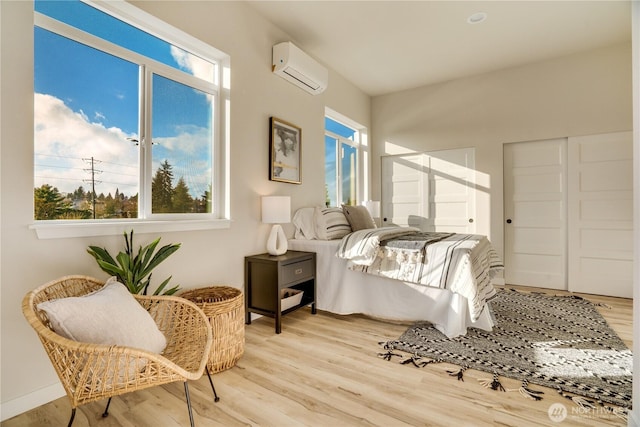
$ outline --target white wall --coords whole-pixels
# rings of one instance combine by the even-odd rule
[[[633,124],[634,146],[634,194],[634,266],[633,275],[634,279],[633,324],[633,370],[634,374],[633,383],[633,399],[632,403],[633,409],[629,416],[628,426],[640,426],[640,184],[640,137],[640,2],[634,1],[632,5],[632,35],[633,55]]]
[[[628,130],[632,128],[631,71],[631,45],[627,43],[561,58],[484,74],[403,92],[372,98],[373,176],[380,177],[380,156],[393,154],[467,147],[476,147],[476,167],[479,172],[479,184],[490,189],[486,192],[480,192],[477,205],[477,232],[488,235],[501,254],[503,249],[503,201],[502,160],[504,143]],[[380,197],[380,179],[373,182],[373,198]]]
[[[155,274],[158,278],[173,275],[173,282],[188,288],[217,283],[243,287],[243,256],[263,252],[269,226],[260,223],[259,196],[267,194],[291,195],[293,208],[324,203],[324,107],[329,107],[370,128],[370,98],[330,70],[329,88],[321,96],[312,96],[271,73],[271,46],[277,42],[289,40],[288,36],[241,2],[142,2],[133,3],[138,7],[229,54],[231,58],[231,208],[232,224],[231,229],[161,234],[163,243],[182,242],[182,248],[161,265]],[[56,376],[35,334],[28,326],[21,313],[21,299],[30,290],[52,279],[69,274],[84,274],[105,278],[85,250],[90,243],[118,252],[122,245],[122,236],[71,239],[39,240],[28,227],[33,217],[33,13],[31,2],[3,0],[0,4],[1,81],[0,128],[1,238],[0,250],[1,332],[1,415],[3,420],[61,395]],[[302,185],[271,182],[268,177],[269,118],[273,115],[303,128],[303,151]],[[136,243],[144,244],[157,236],[140,234]]]

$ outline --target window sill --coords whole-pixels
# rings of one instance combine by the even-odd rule
[[[40,221],[29,226],[29,228],[35,230],[38,239],[53,239],[87,237],[119,235],[134,229],[137,234],[185,231],[191,231],[215,229],[228,229],[231,225],[231,220],[227,219],[218,219],[216,220],[183,220],[161,221],[137,221],[133,220],[129,221],[109,221],[107,220],[99,222],[73,221]]]

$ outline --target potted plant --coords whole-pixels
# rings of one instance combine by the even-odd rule
[[[125,247],[125,252],[120,251],[114,259],[105,248],[90,245],[87,252],[94,257],[101,269],[110,275],[114,276],[129,289],[130,293],[147,295],[152,275],[152,270],[169,256],[179,249],[180,244],[169,244],[161,247],[154,253],[160,241],[160,237],[145,246],[140,246],[137,252],[134,256],[133,229],[128,236],[124,231]],[[179,290],[179,285],[165,290],[172,277],[171,275],[157,287],[153,294],[173,295]]]

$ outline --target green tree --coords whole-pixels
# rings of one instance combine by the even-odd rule
[[[194,211],[197,213],[212,213],[211,190],[211,185],[209,185],[209,189],[205,191],[201,198],[196,198],[194,201]]]
[[[173,212],[180,213],[187,213],[192,212],[193,202],[194,204],[193,198],[190,196],[188,187],[184,180],[181,176],[173,191],[172,198],[172,202]]]
[[[85,192],[83,186],[79,186],[72,194],[72,199],[75,203],[79,203],[86,200],[86,199],[89,195],[89,194]]]
[[[69,210],[70,206],[64,202],[64,199],[57,188],[47,184],[43,184],[42,186],[34,190],[34,215],[36,220],[48,220],[55,219],[62,215],[65,211]]]
[[[152,181],[152,213],[168,213],[172,211],[172,201],[173,189],[172,185],[173,175],[172,167],[166,159],[158,169]]]
[[[328,186],[325,182],[325,203],[326,207],[329,207],[331,204],[331,200],[329,195]]]
[[[107,218],[111,218],[116,217],[116,213],[117,209],[116,201],[109,192],[104,201],[104,217]]]
[[[72,209],[67,211],[59,215],[57,219],[79,220],[86,219],[91,219],[92,215],[91,210]]]
[[[123,209],[122,218],[137,218],[138,214],[138,194],[127,198],[123,201]]]

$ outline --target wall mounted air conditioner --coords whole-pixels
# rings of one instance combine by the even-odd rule
[[[328,82],[328,70],[293,44],[290,42],[283,42],[273,46],[272,71],[286,80],[314,95],[322,93],[326,89]]]

